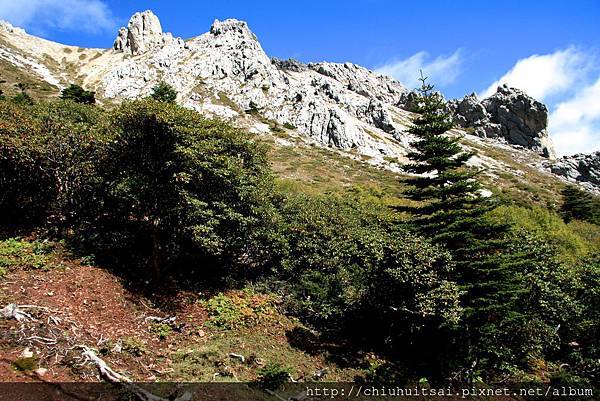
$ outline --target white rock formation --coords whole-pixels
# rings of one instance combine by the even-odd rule
[[[123,27],[119,30],[117,37],[114,42],[113,48],[118,51],[129,52],[134,55],[138,55],[162,46],[169,44],[175,44],[183,47],[183,41],[179,38],[173,38],[171,34],[163,32],[161,24],[157,16],[151,10],[146,11],[134,14],[129,21],[127,28]]]

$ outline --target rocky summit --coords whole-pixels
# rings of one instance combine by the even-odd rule
[[[263,50],[257,38],[245,22],[233,19],[215,20],[208,32],[185,41],[164,31],[158,17],[148,10],[133,15],[127,25],[119,29],[111,49],[88,49],[66,46],[35,37],[7,23],[0,24],[0,59],[30,71],[40,79],[60,89],[75,81],[96,92],[101,103],[147,96],[158,82],[164,81],[178,90],[178,103],[209,116],[227,119],[257,134],[268,134],[274,124],[317,144],[361,155],[373,164],[389,167],[388,159],[404,161],[412,140],[407,131],[413,116],[414,94],[393,78],[384,76],[352,63],[319,62],[306,64],[293,60],[271,59]],[[531,153],[539,168],[552,171],[544,159],[553,159],[555,154],[547,129],[548,113],[546,106],[518,89],[502,86],[491,96],[481,100],[474,94],[449,102],[448,106],[455,114],[459,129],[453,132],[476,141],[483,139],[491,144]],[[481,158],[480,163],[489,166],[493,164],[489,159]]]
[[[472,129],[473,134],[483,137],[498,139],[539,152],[549,158],[555,158],[555,151],[547,131],[548,117],[548,111],[545,105],[527,95],[521,90],[504,85],[497,88],[497,92],[491,96],[480,101],[475,94],[467,95],[461,100],[454,100],[449,103],[449,107],[455,112],[457,124],[463,128]]]

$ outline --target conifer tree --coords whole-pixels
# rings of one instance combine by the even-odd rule
[[[591,194],[576,187],[571,185],[568,185],[562,190],[563,202],[561,206],[561,213],[565,221],[568,222],[574,219],[582,220],[598,224],[600,223],[600,201],[596,200]]]
[[[485,346],[513,321],[520,318],[517,304],[521,291],[518,269],[520,255],[504,252],[508,248],[504,238],[510,226],[490,221],[485,214],[495,206],[492,197],[486,199],[480,195],[481,185],[477,180],[480,171],[468,167],[466,163],[475,154],[463,150],[459,143],[460,137],[447,134],[454,126],[442,95],[434,91],[434,87],[426,82],[426,78],[421,74],[421,85],[416,97],[416,117],[409,132],[417,138],[412,144],[414,150],[407,155],[414,162],[404,165],[404,170],[415,175],[405,180],[410,187],[406,195],[419,205],[407,208],[412,214],[418,231],[450,250],[456,263],[456,280],[464,291],[463,304],[465,311],[458,343],[462,343],[467,347],[458,351],[466,356],[464,363],[471,365],[477,360],[489,359],[487,363],[495,365],[494,356],[486,355]]]
[[[155,100],[168,103],[175,103],[177,96],[177,91],[170,85],[163,81],[161,81],[154,87],[150,97]]]
[[[64,100],[71,100],[77,103],[88,104],[94,104],[96,100],[95,99],[95,92],[85,90],[81,86],[74,84],[70,84],[70,86],[62,90],[60,98]]]

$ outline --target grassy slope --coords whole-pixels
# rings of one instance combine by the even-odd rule
[[[34,98],[48,98],[55,97],[59,94],[59,89],[31,73],[26,72],[3,59],[0,59],[0,80],[5,82],[0,84],[0,88],[7,97],[13,96],[20,92],[16,87],[16,83],[21,83],[26,84],[28,88],[27,92]]]

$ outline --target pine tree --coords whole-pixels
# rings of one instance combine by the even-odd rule
[[[404,180],[410,187],[406,195],[419,205],[407,208],[412,214],[418,231],[450,250],[456,263],[456,280],[464,292],[463,304],[465,312],[460,338],[466,348],[459,351],[465,355],[469,365],[478,360],[496,358],[487,354],[483,348],[513,321],[521,318],[516,304],[522,291],[518,269],[521,255],[506,252],[507,246],[505,238],[510,226],[492,221],[485,216],[495,205],[492,198],[485,198],[480,195],[481,185],[477,180],[480,171],[468,167],[466,163],[475,153],[463,151],[459,143],[460,137],[447,134],[454,126],[442,95],[434,91],[434,87],[426,82],[426,78],[421,75],[422,84],[416,97],[416,117],[409,132],[417,138],[412,144],[414,150],[407,155],[414,162],[404,166],[405,171],[416,175]],[[488,361],[495,365],[498,361]]]
[[[150,97],[155,100],[168,103],[175,103],[177,96],[177,91],[170,85],[162,81],[154,87]]]
[[[61,99],[66,100],[71,100],[77,103],[88,104],[95,104],[95,92],[85,90],[80,85],[72,84],[66,88],[61,91]]]
[[[600,223],[600,201],[596,200],[591,194],[576,187],[571,185],[564,187],[561,193],[563,197],[563,202],[561,206],[561,213],[565,221],[568,222],[574,219],[582,220],[598,224]]]

